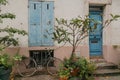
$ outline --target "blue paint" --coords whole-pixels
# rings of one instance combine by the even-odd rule
[[[42,14],[44,14],[42,17],[42,24],[45,25],[41,28],[43,28],[42,33],[43,34],[42,37],[42,42],[44,46],[48,46],[46,45],[52,46],[53,44],[53,38],[52,40],[53,35],[51,34],[53,34],[53,30],[54,22],[53,23],[54,19],[53,16],[54,18],[54,13],[53,15],[54,11],[53,9],[54,5],[53,2],[44,2],[42,3],[42,7],[43,11],[42,9]],[[48,36],[48,34],[49,34],[49,35]]]
[[[53,26],[54,20],[53,20],[54,18],[54,10],[53,12],[54,3],[49,1],[50,2],[39,2],[29,1],[29,46],[52,46],[53,44],[52,36],[53,28],[54,24]]]
[[[97,25],[97,28],[93,31],[95,32],[90,32],[89,35],[89,46],[90,56],[101,56],[102,54],[102,34],[101,27],[102,29],[102,24],[98,24],[100,25]],[[100,21],[102,22],[102,18],[101,13],[103,12],[99,11],[90,11],[90,16],[89,17],[95,20]],[[93,23],[91,21],[90,26],[93,27]]]

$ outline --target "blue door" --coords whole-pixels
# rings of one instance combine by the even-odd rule
[[[98,27],[93,31],[95,32],[90,32],[89,35],[89,46],[90,56],[102,56],[102,34],[101,27],[102,29],[102,24],[100,24],[96,26]],[[101,21],[102,23],[102,14],[101,16],[102,12],[100,11],[90,11],[90,16],[89,17],[97,21]],[[92,25],[94,25],[91,21],[90,26],[91,27],[95,27]]]
[[[51,1],[40,2],[38,1],[29,1],[29,46],[52,46],[53,44],[52,36],[53,30],[54,24],[53,26],[54,22],[54,3]]]

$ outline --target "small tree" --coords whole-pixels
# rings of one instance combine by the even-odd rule
[[[0,26],[0,73],[3,73],[2,75],[0,74],[0,79],[3,80],[8,80],[10,79],[10,75],[12,67],[14,62],[13,62],[16,58],[17,60],[22,58],[20,57],[22,56],[16,55],[14,56],[16,57],[10,57],[10,55],[8,54],[6,54],[5,49],[10,46],[14,46],[18,45],[18,36],[16,35],[23,35],[23,36],[27,34],[28,33],[24,30],[20,30],[9,26]],[[0,11],[0,24],[2,24],[4,19],[14,19],[15,17],[15,15],[10,13],[3,13],[1,9]],[[2,6],[3,6],[7,4],[8,3],[7,0],[0,0],[0,8],[2,4]]]
[[[11,60],[11,59],[8,54],[7,55],[4,51],[6,50],[3,50],[10,46],[15,46],[19,45],[18,42],[18,35],[23,35],[21,36],[27,35],[27,32],[24,30],[19,30],[19,29],[8,26],[0,26],[0,65],[4,66],[8,68],[12,66],[12,61],[14,60]],[[4,19],[15,19],[15,15],[10,13],[2,13],[1,9],[0,12],[0,24],[2,24]],[[0,5],[6,5],[8,3],[7,0],[0,0]]]
[[[18,45],[18,38],[15,37],[16,34],[20,35],[24,35],[23,36],[27,34],[28,33],[24,30],[19,30],[19,29],[8,26],[7,27],[3,26],[0,26],[0,34],[6,33],[4,35],[0,36],[0,45],[4,45],[3,49],[4,48],[8,47],[12,45],[14,46]],[[10,13],[2,13],[1,9],[0,12],[0,24],[4,23],[3,22],[3,19],[7,19],[7,18],[11,19],[15,19],[15,15]],[[9,2],[7,0],[0,0],[0,5],[5,5]]]
[[[74,18],[70,20],[66,20],[62,18],[60,19],[58,19],[56,18],[57,25],[56,23],[54,34],[53,32],[54,36],[54,38],[52,38],[60,44],[61,43],[68,43],[72,45],[72,51],[71,58],[75,57],[73,56],[75,53],[76,48],[80,45],[81,41],[83,40],[88,36],[89,32],[94,32],[95,28],[96,30],[97,24],[101,24],[101,22],[97,21],[96,21],[93,19],[91,19],[87,16],[84,17],[86,18],[82,18],[78,16],[77,18]],[[108,26],[112,21],[117,20],[120,16],[118,15],[112,15],[111,13],[111,16],[112,18],[108,20],[106,20],[105,24],[101,30],[102,31],[104,27]],[[93,24],[93,26],[90,26],[90,22],[94,23]]]

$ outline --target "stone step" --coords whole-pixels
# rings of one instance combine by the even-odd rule
[[[120,70],[118,69],[99,69],[95,71],[94,75],[97,76],[113,76],[120,75]]]
[[[98,63],[105,63],[107,61],[105,60],[101,58],[102,59],[90,59],[91,62]]]
[[[96,69],[95,73],[93,74],[96,76],[109,76],[120,75],[120,69],[118,69],[118,66],[112,63],[110,63],[101,58],[97,59],[90,59],[92,60],[90,61],[95,63],[97,68]]]
[[[104,62],[100,63],[96,63],[97,70],[98,69],[118,69],[118,66],[112,63],[109,63]]]

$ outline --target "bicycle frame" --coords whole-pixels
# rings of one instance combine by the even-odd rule
[[[46,67],[48,61],[52,58],[54,57],[50,54],[53,52],[53,49],[49,49],[49,51],[47,48],[47,53],[48,53],[45,57],[45,59],[41,60],[39,60],[39,55],[38,57],[39,53],[34,54],[33,59],[35,59],[35,60],[37,64],[37,68],[41,68]]]
[[[27,58],[20,61],[20,64],[17,64],[18,68],[17,66],[18,70],[17,68],[19,74],[24,77],[28,76],[32,76],[35,72],[44,69],[42,68],[46,68],[45,71],[46,69],[48,73],[52,75],[57,75],[57,73],[55,72],[57,72],[59,68],[58,69],[59,65],[56,65],[56,63],[60,64],[61,62],[61,60],[57,58],[53,57],[51,53],[53,53],[53,49],[49,49],[49,51],[48,49],[46,53],[46,51],[44,52],[43,50],[43,53],[37,52],[36,52],[31,56],[33,57],[27,57]],[[41,54],[45,55],[45,59],[43,60],[38,60],[43,58],[39,58],[39,55],[43,55]],[[24,71],[22,71],[23,69],[21,68],[24,68]],[[22,67],[19,66],[23,65],[22,66]],[[31,72],[28,72],[29,71]]]

